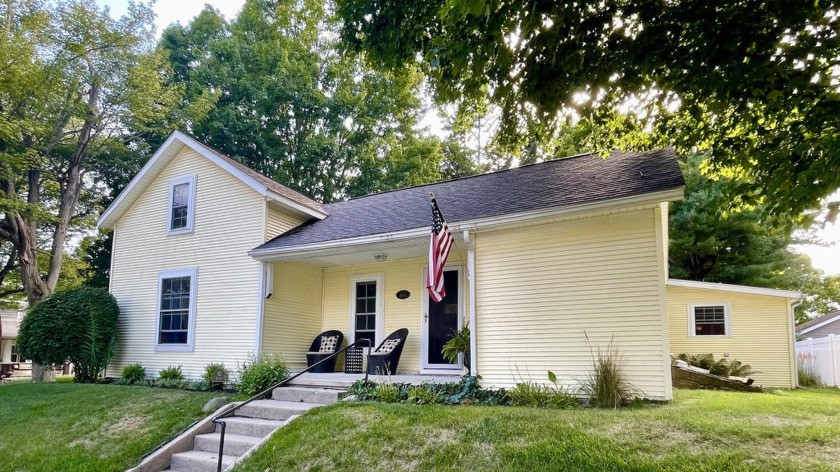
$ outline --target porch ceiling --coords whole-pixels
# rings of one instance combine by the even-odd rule
[[[269,260],[273,262],[288,261],[302,262],[321,267],[334,267],[339,266],[365,264],[378,262],[374,256],[378,254],[387,254],[387,261],[423,257],[427,255],[429,241],[428,237],[385,241],[348,246],[306,251],[298,253],[278,255]],[[460,241],[456,240],[456,251]]]

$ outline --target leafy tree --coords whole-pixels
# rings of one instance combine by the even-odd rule
[[[156,127],[174,116],[171,111],[180,98],[181,89],[163,84],[167,69],[162,54],[151,49],[153,11],[146,5],[132,4],[123,19],[113,19],[107,12],[80,1],[56,4],[31,1],[10,1],[1,6],[4,35],[0,35],[0,208],[0,241],[13,249],[21,287],[31,306],[57,288],[65,255],[65,244],[72,230],[91,224],[98,188],[93,182],[96,171],[109,167],[112,146],[131,146],[127,126],[140,130]],[[45,257],[46,267],[40,265]]]
[[[802,291],[806,300],[797,310],[797,319],[807,319],[809,313],[814,313],[840,302],[840,290],[835,277],[827,277],[820,271],[812,267],[810,259],[793,251],[790,245],[796,242],[791,228],[776,219],[768,217],[762,207],[740,203],[737,197],[741,188],[738,180],[710,177],[706,168],[707,158],[703,155],[691,155],[681,164],[686,181],[685,199],[671,204],[669,223],[669,276],[676,278]]]
[[[206,7],[187,27],[175,25],[164,31],[160,44],[169,52],[176,83],[185,83],[187,103],[212,95],[216,100],[205,118],[192,124],[192,131],[196,136],[258,171],[315,199],[326,202],[348,196],[354,180],[362,173],[371,170],[388,174],[389,183],[357,183],[355,188],[368,190],[389,187],[401,178],[401,185],[439,180],[440,174],[435,167],[441,160],[435,144],[415,131],[422,108],[416,94],[422,78],[419,72],[410,68],[394,72],[382,72],[371,69],[362,56],[351,57],[341,54],[338,48],[336,20],[322,1],[248,0],[235,20],[227,24],[216,11]],[[428,157],[417,153],[431,152]]]
[[[95,381],[106,367],[114,351],[118,326],[119,309],[116,300],[105,289],[88,287],[82,287],[58,292],[49,296],[33,307],[22,321],[17,343],[22,356],[42,365],[72,363],[74,367],[76,381],[81,382]]]
[[[406,2],[397,0],[337,0],[344,44],[392,70],[417,65],[427,75],[439,104],[455,104],[461,116],[480,116],[496,106],[500,121],[497,143],[510,152],[525,153],[551,142],[558,124],[579,119],[592,132],[587,139],[596,149],[652,147],[673,144],[681,151],[711,150],[711,166],[742,172],[752,190],[741,194],[762,202],[768,211],[794,219],[840,187],[840,130],[835,124],[840,108],[840,91],[837,86],[840,63],[840,17],[834,2],[745,1],[735,2],[684,1],[680,2],[570,1],[496,2],[487,0]],[[835,215],[840,202],[829,203]]]

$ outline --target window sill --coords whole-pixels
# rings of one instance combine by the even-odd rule
[[[697,338],[701,339],[712,338],[730,338],[733,336],[731,335],[690,335],[689,338]]]
[[[194,352],[194,347],[191,345],[187,345],[173,344],[169,345],[165,344],[155,344],[155,352]]]
[[[194,232],[192,228],[185,228],[187,229],[170,230],[166,231],[168,236],[172,236],[184,234],[191,234]]]

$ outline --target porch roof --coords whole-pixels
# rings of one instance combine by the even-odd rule
[[[673,149],[666,149],[639,153],[613,152],[607,160],[594,153],[586,154],[475,176],[370,195],[324,206],[328,216],[322,220],[312,220],[269,241],[251,251],[254,256],[320,243],[409,231],[429,227],[431,217],[428,196],[429,192],[434,193],[441,209],[451,226],[474,220],[601,202],[667,191],[681,191],[684,180]]]

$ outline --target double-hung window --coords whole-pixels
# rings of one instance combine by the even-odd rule
[[[192,232],[194,221],[195,199],[195,186],[196,181],[195,176],[187,176],[180,178],[174,179],[170,182],[169,201],[168,229],[170,234],[176,234]]]
[[[710,303],[708,304],[693,304],[689,305],[689,336],[731,336],[731,319],[730,308],[727,303]]]
[[[157,313],[156,350],[163,351],[167,350],[176,351],[191,351],[193,347],[195,324],[196,290],[197,284],[197,270],[193,268],[161,272],[159,279],[158,308]]]
[[[376,347],[376,342],[379,337],[381,324],[382,286],[383,282],[381,276],[373,276],[371,277],[358,277],[353,279],[352,286],[351,324],[353,332],[353,342],[363,339],[369,339],[372,347]]]

